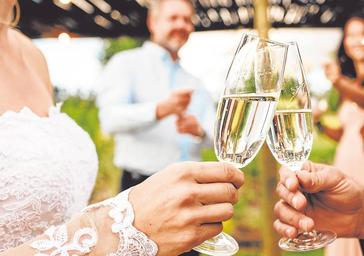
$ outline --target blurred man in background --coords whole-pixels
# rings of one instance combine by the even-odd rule
[[[117,54],[109,61],[98,83],[100,90],[98,97],[99,116],[103,130],[114,135],[116,143],[114,163],[123,170],[121,185],[122,191],[141,182],[158,170],[173,162],[191,160],[200,161],[201,150],[204,146],[211,147],[215,110],[213,102],[209,95],[202,86],[200,81],[188,73],[180,66],[178,53],[180,49],[187,41],[194,28],[192,21],[194,10],[192,2],[188,0],[156,0],[150,5],[147,21],[147,25],[151,35],[150,41],[145,42],[142,47]]]

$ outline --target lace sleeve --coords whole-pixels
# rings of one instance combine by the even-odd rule
[[[128,255],[133,256],[141,255],[146,256],[155,256],[158,250],[157,245],[151,240],[143,233],[138,230],[133,226],[134,218],[134,213],[133,208],[128,199],[130,189],[113,198],[102,202],[98,204],[92,205],[86,208],[85,212],[91,211],[97,209],[101,207],[110,206],[111,208],[108,213],[109,217],[113,220],[113,224],[111,226],[111,232],[118,235],[119,239],[118,249],[114,252],[109,254],[109,256],[124,256]]]
[[[120,256],[155,256],[158,251],[157,245],[144,234],[133,226],[134,218],[134,213],[132,205],[128,200],[129,190],[119,194],[115,197],[94,205],[87,207],[80,215],[76,216],[68,223],[56,227],[52,226],[42,235],[22,246],[4,252],[4,255],[35,256],[72,256],[95,255]]]

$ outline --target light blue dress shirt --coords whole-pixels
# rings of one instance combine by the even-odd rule
[[[116,144],[114,157],[114,161],[117,166],[145,175],[151,175],[171,163],[188,160],[193,161],[201,160],[200,155],[202,147],[212,147],[213,129],[216,111],[212,99],[199,80],[184,70],[178,62],[173,62],[168,52],[160,46],[151,42],[146,42],[142,47],[117,54],[107,64],[98,82],[98,94],[97,101],[99,108],[99,117],[103,130],[114,135]],[[172,115],[158,121],[156,117],[156,103],[168,97],[172,91],[181,88],[193,88],[193,97],[186,113],[195,115],[206,134],[203,140],[187,134],[178,134],[176,126],[176,116]]]

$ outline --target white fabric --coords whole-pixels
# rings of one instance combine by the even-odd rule
[[[200,81],[185,71],[178,62],[174,63],[166,50],[151,42],[147,42],[142,47],[117,54],[110,60],[98,82],[98,104],[100,109],[99,117],[104,130],[115,135],[116,146],[114,163],[118,166],[146,175],[150,175],[157,171],[174,162],[184,160],[191,160],[196,161],[200,160],[200,149],[204,146],[212,146],[212,139],[215,114],[215,108],[212,100]],[[194,90],[192,100],[187,111],[196,116],[207,135],[203,141],[188,135],[182,135],[177,132],[175,122],[177,117],[171,116],[159,121],[156,120],[156,104],[170,95],[171,91],[179,88],[190,88]],[[184,147],[188,152],[182,152]],[[183,154],[188,156],[181,158]]]
[[[133,208],[131,204],[128,200],[129,193],[131,190],[129,189],[119,194],[115,197],[104,201],[100,203],[92,205],[87,207],[85,211],[91,211],[100,207],[110,206],[112,207],[109,212],[109,217],[113,219],[114,222],[110,228],[112,233],[117,234],[119,238],[119,243],[117,248],[115,252],[108,254],[108,256],[153,256],[157,255],[158,249],[157,245],[143,233],[135,228],[133,225],[134,219],[134,212]],[[105,235],[104,233],[99,235]]]
[[[57,227],[53,226],[46,231],[47,239],[42,238],[32,242],[30,246],[37,251],[33,256],[80,256],[85,255],[92,251],[97,244],[99,237],[103,237],[115,234],[119,237],[119,242],[117,246],[110,244],[98,244],[99,247],[106,247],[100,251],[113,251],[105,254],[108,256],[153,256],[157,255],[158,249],[157,245],[144,234],[138,230],[133,226],[134,218],[134,213],[133,208],[128,199],[130,189],[121,193],[115,197],[93,205],[88,206],[83,212],[88,212],[103,207],[111,207],[108,213],[109,216],[104,216],[104,218],[112,218],[114,222],[110,227],[110,234],[98,233],[95,227],[83,227],[75,231],[75,233],[70,235],[71,239],[69,237],[66,224],[61,225]],[[103,221],[101,218],[99,221]]]
[[[52,225],[58,225],[66,221],[70,216],[84,208],[87,204],[94,185],[98,167],[98,162],[95,147],[87,133],[82,130],[70,117],[60,112],[59,107],[50,107],[49,117],[39,117],[28,108],[24,108],[19,112],[13,112],[9,111],[0,116],[0,252],[9,248],[15,247],[42,233]]]
[[[31,243],[31,247],[39,251],[33,256],[69,256],[84,255],[91,252],[91,248],[95,246],[98,240],[97,234],[97,230],[93,228],[82,228],[76,231],[72,239],[68,239],[68,233],[67,226],[64,224],[57,227],[53,226],[46,230],[44,234],[48,236],[48,239],[37,240]]]

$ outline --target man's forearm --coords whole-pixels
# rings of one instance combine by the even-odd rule
[[[99,117],[102,127],[104,131],[112,134],[126,132],[132,132],[138,129],[148,127],[155,123],[156,119],[155,110],[157,104],[152,102],[150,103],[132,104],[128,104],[117,106],[109,106],[101,107],[99,113]]]

